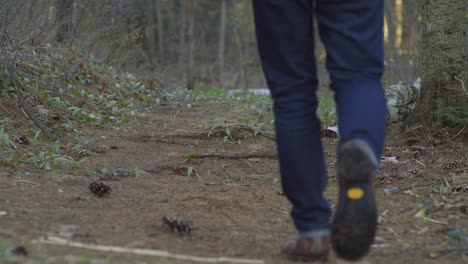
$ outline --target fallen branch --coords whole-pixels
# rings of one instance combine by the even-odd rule
[[[274,159],[278,160],[278,155],[276,151],[272,150],[262,149],[263,150],[248,151],[244,151],[232,153],[209,154],[204,154],[198,155],[197,159],[198,158],[207,158],[228,159],[244,159],[257,158]]]
[[[452,139],[458,136],[464,131],[468,124],[466,125],[456,134],[452,137]]]
[[[392,187],[384,189],[384,192],[388,194],[393,194],[395,193],[407,191],[413,189],[428,187],[433,186],[430,184],[424,184],[420,185],[416,185],[404,187],[403,188],[397,187]]]
[[[49,237],[37,239],[31,242],[38,244],[42,244],[64,246],[94,250],[98,251],[119,253],[141,255],[149,256],[160,257],[179,260],[183,260],[195,262],[206,263],[221,263],[256,264],[262,264],[265,262],[262,260],[247,259],[224,257],[204,257],[187,255],[171,253],[167,251],[146,249],[129,248],[125,247],[90,244],[70,241],[59,237],[49,236]]]
[[[465,246],[457,246],[459,247],[454,247],[443,249],[438,251],[439,254],[447,254],[453,252],[464,252],[468,253],[468,248]]]
[[[168,138],[156,136],[144,135],[134,135],[132,136],[124,136],[120,137],[123,138],[128,141],[139,143],[143,143],[150,142],[167,144],[184,145],[189,145],[194,143],[188,140],[179,140],[176,138]]]
[[[192,160],[188,159],[184,160],[186,161],[180,162],[175,162],[163,164],[156,167],[150,168],[145,168],[144,171],[145,171],[152,174],[157,174],[163,171],[167,171],[168,170],[178,174],[183,174],[188,170],[189,166],[187,166],[183,165],[187,163]]]
[[[275,135],[272,130],[255,126],[245,125],[230,125],[226,126],[220,126],[214,127],[209,130],[189,131],[183,130],[179,130],[175,132],[170,134],[154,135],[138,135],[130,137],[124,137],[128,140],[140,142],[146,142],[151,141],[163,143],[174,144],[180,144],[175,139],[179,138],[196,139],[208,139],[212,137],[228,137],[234,139],[243,139],[250,136],[257,137],[263,137],[267,138],[271,140],[275,140]]]

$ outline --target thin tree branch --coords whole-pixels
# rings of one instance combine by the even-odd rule
[[[17,95],[17,101],[19,105],[21,108],[30,119],[35,123],[37,127],[41,129],[45,135],[49,138],[53,138],[52,133],[52,132],[49,128],[42,124],[26,106],[25,100],[23,96],[22,92],[18,87],[16,83],[13,66],[12,68],[11,65],[7,65],[9,74]]]
[[[10,58],[6,49],[5,45],[2,45],[2,49],[4,54],[5,61],[9,75],[11,81],[15,90],[17,96],[17,100],[18,104],[23,111],[26,115],[28,117],[35,123],[38,128],[40,128],[43,133],[49,138],[53,138],[53,133],[51,129],[42,124],[26,106],[25,100],[21,91],[18,87],[15,76],[15,72],[13,64],[11,58]],[[8,39],[10,39],[9,38],[6,32],[4,32],[4,33]]]
[[[80,248],[93,250],[105,252],[109,252],[140,255],[159,257],[179,260],[183,260],[195,262],[206,263],[223,263],[246,264],[263,264],[264,260],[247,259],[224,257],[204,257],[187,255],[171,253],[167,251],[147,249],[130,248],[114,246],[110,246],[93,244],[89,244],[77,242],[70,241],[62,238],[50,236],[46,238],[41,238],[37,240],[33,240],[33,243],[42,244],[65,246],[76,248]]]
[[[460,82],[462,86],[462,90],[464,91],[467,96],[468,96],[468,92],[465,87],[464,81],[456,76],[454,76],[455,80],[456,80]]]

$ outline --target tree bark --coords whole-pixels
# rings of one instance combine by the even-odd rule
[[[467,55],[464,50],[465,32],[463,21],[460,20],[456,10],[466,10],[467,0],[423,0],[421,7],[423,23],[423,29],[421,49],[422,53],[422,75],[421,92],[414,115],[416,121],[434,121],[435,117],[434,113],[444,107],[449,107],[462,108],[468,105],[468,97],[466,89],[468,82],[468,74]]]
[[[157,12],[157,30],[158,42],[158,46],[159,60],[164,63],[164,29],[162,13],[162,2],[161,0],[157,0],[156,4]]]
[[[73,27],[73,10],[74,0],[56,0],[55,4],[57,12],[56,17],[56,26],[57,24],[56,38],[57,42],[62,43],[70,44],[72,39]]]
[[[195,10],[194,0],[188,0],[187,7],[188,28],[187,41],[188,58],[187,71],[187,83],[186,87],[190,90],[194,89],[195,85],[194,64],[194,31],[195,23],[194,8]]]
[[[223,0],[221,1],[220,20],[219,38],[218,51],[218,55],[219,71],[220,81],[222,81],[222,77],[224,70],[224,54],[225,46],[226,26],[226,18],[227,0]]]
[[[404,62],[408,67],[406,71],[408,75],[408,81],[414,81],[420,77],[420,63],[418,54],[420,50],[419,46],[420,40],[420,33],[416,29],[420,27],[421,22],[419,20],[420,15],[417,1],[402,1],[402,40],[400,48],[400,51],[403,51],[405,55],[405,60]],[[411,59],[412,63],[409,63]]]
[[[387,24],[388,32],[388,39],[390,47],[390,52],[392,61],[389,65],[390,67],[386,70],[391,70],[391,78],[392,83],[396,83],[404,78],[403,77],[402,66],[400,62],[400,55],[399,48],[397,44],[397,29],[398,23],[396,17],[396,12],[397,12],[395,0],[385,0],[385,8],[386,10],[385,15]]]
[[[183,73],[185,58],[186,60],[186,42],[187,10],[187,0],[180,0],[180,6],[179,4],[180,12],[180,18],[179,39],[179,51],[178,62],[179,68]]]
[[[156,50],[157,48],[156,39],[159,32],[157,32],[156,26],[155,15],[158,11],[157,12],[158,6],[158,0],[149,0],[146,4],[148,7],[148,15],[147,13],[148,19],[149,28],[148,37],[148,54],[150,58],[149,59],[151,65],[151,69],[154,70],[158,61]]]

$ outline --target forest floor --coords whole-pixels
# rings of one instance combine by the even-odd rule
[[[274,144],[271,135],[271,113],[265,105],[258,108],[233,100],[219,100],[207,97],[194,103],[181,99],[175,103],[155,108],[144,122],[127,129],[83,129],[82,136],[91,140],[88,157],[80,163],[87,171],[66,166],[56,170],[45,171],[28,164],[0,168],[0,263],[193,263],[169,258],[144,256],[127,253],[116,253],[41,243],[41,238],[54,237],[95,245],[107,245],[168,251],[172,253],[208,257],[231,257],[263,260],[267,263],[290,263],[279,254],[279,243],[294,232],[289,215],[290,206],[281,190]],[[468,263],[468,149],[467,138],[445,129],[431,130],[421,126],[403,131],[394,129],[389,132],[385,152],[385,160],[376,180],[376,191],[379,208],[379,223],[378,232],[372,251],[359,263]],[[336,138],[323,137],[329,175],[329,185],[325,194],[334,208],[337,200],[337,185],[335,175],[335,158]],[[89,186],[95,180],[111,187],[112,191],[100,198],[90,192]],[[164,217],[190,220],[194,223],[173,221],[171,226],[162,222]],[[345,263],[331,255],[329,263]],[[262,122],[264,129],[247,125]]]

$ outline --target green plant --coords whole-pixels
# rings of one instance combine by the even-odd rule
[[[468,237],[467,236],[463,230],[459,228],[451,228],[447,233],[447,234],[449,237],[458,241],[468,241]]]
[[[186,159],[198,159],[199,157],[199,155],[195,153],[186,153],[182,156]]]
[[[0,257],[10,257],[12,256],[11,251],[12,246],[11,242],[3,239],[1,239],[0,242]]]
[[[187,167],[187,174],[190,178],[192,176],[194,172],[194,168],[193,167],[189,167],[188,169]]]
[[[28,128],[28,133],[30,136],[29,140],[32,146],[36,146],[38,144],[39,140],[38,140],[41,133],[41,130],[39,129],[30,128],[29,130]]]
[[[134,170],[135,177],[137,177],[137,178],[141,176],[142,172],[142,170],[138,167],[137,166]]]
[[[8,156],[9,157],[3,160],[0,160],[0,164],[5,166],[12,167],[14,168],[17,164],[26,159],[28,158],[23,157],[19,157],[16,151],[14,151]]]
[[[451,187],[446,185],[447,184],[441,184],[439,187],[439,193],[444,194],[450,194],[452,193],[452,189]]]
[[[86,155],[88,152],[88,148],[90,145],[95,143],[95,140],[93,139],[89,139],[81,136],[81,131],[75,129],[76,139],[76,143],[72,146],[71,151],[76,154],[82,156]]]
[[[60,143],[57,141],[44,151],[36,150],[29,152],[29,162],[39,166],[39,168],[46,170],[51,170],[62,165],[66,165],[67,164],[72,165],[76,165],[79,163],[70,157],[59,154]]]
[[[463,10],[458,10],[456,13],[456,14],[458,18],[461,23],[466,25],[467,23],[468,25],[468,12],[467,12]]]
[[[223,138],[223,143],[227,143],[228,141],[233,139],[232,136],[230,129],[227,126],[224,137]]]
[[[323,95],[318,97],[319,99],[319,104],[318,108],[317,113],[323,124],[326,127],[336,124],[336,107],[335,102],[332,96],[327,95]]]
[[[451,106],[447,106],[440,104],[437,109],[435,113],[436,115],[449,125],[454,126],[463,126],[467,124],[468,124],[468,106],[463,107],[459,107],[459,108]]]
[[[0,144],[9,145],[10,143],[9,135],[8,134],[5,130],[3,126],[0,126]]]

